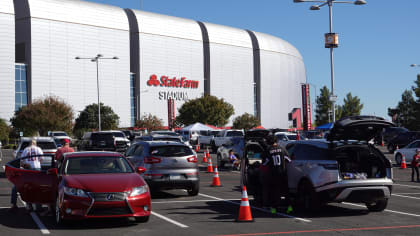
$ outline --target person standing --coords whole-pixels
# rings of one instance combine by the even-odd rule
[[[64,153],[70,152],[74,152],[74,149],[70,147],[70,140],[68,139],[64,139],[64,146],[58,149],[55,154],[55,160],[57,161],[61,159]]]
[[[417,182],[420,182],[419,175],[419,170],[420,154],[420,149],[416,149],[416,153],[413,157],[411,164],[412,172],[411,177],[411,181],[414,182],[414,171],[416,171],[417,178]]]
[[[267,145],[266,150],[263,156],[262,170],[263,200],[263,206],[266,207],[269,205],[270,209],[273,214],[277,213],[277,209],[280,205],[282,194],[286,199],[288,207],[287,212],[293,211],[289,202],[289,193],[287,181],[286,162],[291,162],[285,149],[277,144],[276,136],[269,136],[267,139]]]
[[[31,144],[30,146],[26,147],[23,151],[21,155],[21,159],[22,159],[20,164],[23,168],[28,169],[41,171],[41,162],[43,153],[42,149],[38,147],[35,139],[32,139]],[[12,207],[11,205],[10,211],[14,211],[17,210],[17,193],[16,186],[13,186],[12,191],[11,197],[11,201]]]

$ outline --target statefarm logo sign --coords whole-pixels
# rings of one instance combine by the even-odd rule
[[[184,76],[179,79],[175,78],[177,77],[170,78],[167,76],[162,75],[158,81],[158,78],[154,73],[153,76],[152,74],[147,82],[148,87],[149,86],[153,86],[158,87],[156,86],[165,87],[182,88],[186,88],[197,89],[199,85],[199,81],[193,80],[187,80]]]
[[[199,81],[193,80],[187,80],[184,76],[179,79],[175,78],[177,77],[170,78],[167,76],[162,76],[158,80],[158,76],[154,74],[152,74],[147,82],[148,87],[149,86],[157,87],[180,88],[184,88],[197,89],[199,85]],[[185,101],[188,100],[188,94],[187,92],[179,91],[159,91],[158,96],[159,100],[165,100],[172,99],[181,101],[181,100]]]

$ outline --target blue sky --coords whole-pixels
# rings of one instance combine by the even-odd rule
[[[409,64],[420,64],[420,0],[366,0],[367,4],[362,6],[358,6],[351,4],[334,4],[333,9],[333,31],[339,34],[339,40],[340,46],[334,50],[335,76],[335,92],[338,96],[338,104],[342,104],[345,96],[349,91],[354,96],[358,96],[364,105],[362,114],[383,116],[388,119],[387,108],[396,106],[404,90],[411,88],[417,75],[420,71],[420,67],[414,68]],[[328,15],[328,7],[324,7],[317,11],[308,10],[312,3],[293,3],[293,0],[214,0],[208,1],[194,0],[89,0],[95,2],[118,6],[124,8],[140,9],[152,12],[251,30],[270,34],[281,38],[289,42],[297,48],[303,57],[306,69],[308,82],[316,86],[318,96],[319,89],[325,85],[330,89],[330,75],[329,50],[324,47],[324,33],[329,32]],[[311,85],[312,104],[314,102],[315,90]]]

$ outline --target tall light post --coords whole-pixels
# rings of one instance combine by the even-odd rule
[[[330,52],[331,86],[331,91],[330,100],[332,103],[332,122],[335,122],[335,102],[337,101],[337,97],[334,93],[334,73],[333,52],[333,48],[338,48],[338,34],[333,33],[332,21],[332,7],[334,3],[348,3],[358,5],[363,5],[367,2],[363,0],[349,1],[325,0],[323,1],[311,0],[292,0],[296,3],[307,2],[312,2],[323,3],[319,5],[312,5],[309,10],[320,10],[321,7],[328,5],[329,9],[329,33],[325,34],[325,47],[330,48]]]
[[[114,60],[119,59],[119,58],[115,56],[113,57],[103,57],[103,55],[102,54],[98,54],[94,57],[78,57],[80,56],[75,57],[76,60],[83,59],[87,59],[92,61],[90,62],[96,62],[96,68],[97,90],[98,108],[98,130],[101,131],[101,127],[100,102],[100,98],[99,79],[99,60],[106,59],[112,59]]]

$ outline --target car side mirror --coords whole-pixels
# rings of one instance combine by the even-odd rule
[[[56,168],[52,168],[47,170],[47,175],[58,175],[58,169]]]
[[[144,173],[145,171],[146,173],[146,169],[143,167],[137,167],[137,172],[140,174]]]

